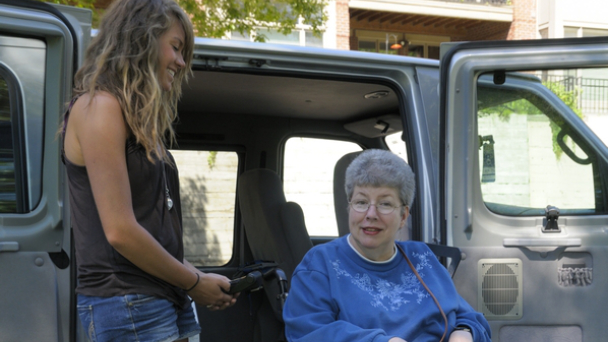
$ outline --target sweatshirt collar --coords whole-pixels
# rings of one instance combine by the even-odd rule
[[[383,261],[374,261],[370,259],[369,259],[360,253],[352,244],[350,240],[350,234],[346,235],[346,239],[349,245],[354,252],[360,257],[367,262],[368,262],[372,264],[383,265],[391,263],[395,258],[397,255],[397,250],[395,246],[394,247],[394,252],[392,256],[387,260]]]

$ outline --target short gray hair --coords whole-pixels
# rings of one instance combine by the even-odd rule
[[[400,157],[390,151],[377,149],[370,149],[364,151],[351,162],[346,171],[345,178],[345,188],[348,202],[351,200],[355,186],[389,187],[396,189],[403,205],[411,207],[415,194],[415,176],[409,165]]]

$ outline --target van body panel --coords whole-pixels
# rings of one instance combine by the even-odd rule
[[[49,340],[66,341],[70,339],[70,329],[74,327],[71,312],[73,287],[69,255],[70,245],[69,214],[64,206],[67,201],[57,133],[65,105],[71,94],[75,43],[72,36],[70,24],[58,18],[54,13],[44,10],[52,8],[44,4],[34,4],[34,8],[17,7],[15,2],[1,1],[0,6],[0,66],[3,70],[3,81],[8,87],[11,115],[5,118],[3,124],[12,127],[12,154],[6,150],[7,166],[12,162],[15,174],[15,194],[20,204],[13,212],[6,212],[0,215],[0,245],[11,248],[0,248],[0,268],[4,279],[0,284],[0,291],[4,294],[0,300],[0,329],[4,340]],[[19,6],[28,4],[20,2]]]
[[[603,205],[608,156],[608,149],[590,128],[567,106],[540,82],[542,78],[534,80],[511,76],[511,72],[530,74],[535,70],[566,70],[604,66],[608,60],[608,45],[600,39],[578,39],[525,42],[509,41],[486,46],[478,43],[465,43],[447,53],[441,63],[447,68],[442,72],[442,119],[445,124],[443,217],[445,221],[448,244],[460,247],[466,257],[461,263],[454,281],[460,292],[475,307],[486,314],[492,328],[493,341],[523,340],[530,341],[544,341],[558,331],[568,341],[601,341],[608,331],[604,324],[596,324],[596,317],[602,315],[608,296],[603,289],[608,285],[605,267],[599,266],[608,255],[607,216]],[[498,206],[487,200],[484,181],[486,162],[481,156],[481,125],[485,123],[483,103],[490,87],[491,92],[505,94],[505,101],[515,93],[536,103],[541,113],[528,116],[528,126],[554,122],[573,139],[571,144],[561,148],[568,150],[574,147],[586,155],[586,160],[577,158],[573,164],[593,165],[595,192],[595,209],[562,209],[555,222],[558,229],[548,229],[547,221],[552,219],[541,208],[533,209],[537,205]],[[501,280],[508,279],[511,283],[493,283],[497,278],[490,269],[503,271]],[[499,163],[492,153],[492,170],[496,169],[495,178],[499,177]],[[496,131],[491,145],[509,144],[508,140],[498,141]],[[523,115],[512,113],[507,120],[518,121]],[[493,295],[502,295],[503,302],[499,304]],[[547,171],[554,167],[547,161]],[[571,157],[561,154],[562,161]],[[507,77],[497,81],[500,75]],[[562,193],[567,197],[575,194]],[[553,183],[558,188],[562,183]]]

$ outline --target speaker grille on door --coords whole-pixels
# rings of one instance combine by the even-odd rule
[[[478,261],[478,311],[482,312],[487,319],[518,319],[522,317],[522,282],[521,259],[483,259]]]

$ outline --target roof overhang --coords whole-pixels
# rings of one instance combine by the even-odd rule
[[[406,13],[419,15],[434,16],[490,21],[509,22],[513,22],[513,10],[512,6],[498,6],[463,3],[457,3],[441,1],[417,0],[349,0],[349,9],[356,9],[389,12]]]

